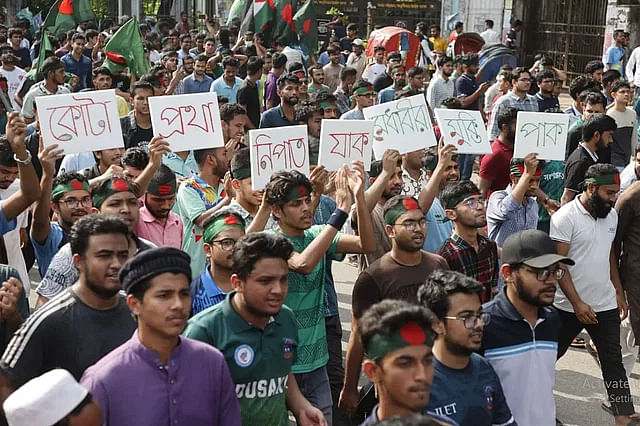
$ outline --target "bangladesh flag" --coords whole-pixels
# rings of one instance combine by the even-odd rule
[[[43,64],[45,60],[46,51],[54,51],[51,43],[49,38],[46,33],[46,31],[42,27],[41,32],[40,48],[37,63],[37,73],[40,74]]]
[[[254,24],[255,32],[260,32],[265,33],[269,30],[272,25],[272,21],[274,16],[275,6],[272,0],[255,0],[253,4],[254,20]]]
[[[149,70],[149,63],[144,54],[144,49],[138,23],[135,18],[131,18],[113,35],[105,45],[104,50],[106,58],[103,65],[113,72],[119,71],[126,67],[139,78]]]
[[[95,16],[90,4],[90,0],[57,0],[49,11],[43,24],[43,26],[53,34],[55,34],[59,31],[66,31],[74,28],[81,22],[95,20]]]
[[[281,41],[285,46],[296,43],[295,28],[293,20],[294,12],[296,5],[296,0],[275,0],[276,12],[277,18],[275,21],[275,27],[273,33],[273,39]]]
[[[250,0],[234,0],[234,1],[229,11],[229,15],[227,21],[227,25],[229,26],[236,21],[241,22],[244,18],[245,13]]]
[[[318,36],[316,16],[313,0],[306,0],[296,13],[293,19],[296,32],[300,42],[300,46],[305,54],[309,55],[316,52],[318,47]]]

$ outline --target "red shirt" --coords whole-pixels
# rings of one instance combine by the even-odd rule
[[[479,176],[484,179],[487,179],[492,181],[487,197],[488,198],[493,191],[503,190],[511,183],[510,178],[510,163],[513,156],[513,148],[504,144],[497,137],[492,144],[492,153],[481,158]]]

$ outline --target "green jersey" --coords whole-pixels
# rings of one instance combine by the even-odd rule
[[[539,187],[547,196],[556,201],[560,201],[564,190],[564,163],[561,161],[554,160],[546,163],[545,167],[543,169]],[[539,210],[538,222],[550,221],[550,217],[546,209],[541,207]]]
[[[293,312],[285,304],[277,315],[271,318],[264,330],[258,328],[249,323],[237,313],[231,302],[237,292],[233,291],[220,303],[201,312],[189,320],[184,336],[205,342],[219,349],[224,355],[236,388],[236,393],[240,406],[243,426],[263,425],[288,426],[288,414],[285,397],[288,376],[296,356],[297,338],[297,328]]]
[[[331,259],[340,260],[336,252],[337,243],[342,233],[337,233],[329,249],[310,274],[306,275],[290,271],[288,275],[288,294],[284,303],[293,310],[298,327],[298,339],[299,343],[296,361],[292,369],[293,373],[304,373],[313,371],[325,365],[329,359],[324,318],[324,308],[325,290],[324,286],[325,272],[325,265],[327,258]],[[326,225],[314,225],[304,231],[304,236],[290,236],[277,231],[270,231],[279,233],[288,239],[292,244],[296,252],[301,253],[322,231]]]

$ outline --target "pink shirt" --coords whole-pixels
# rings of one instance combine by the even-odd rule
[[[183,226],[180,216],[171,211],[165,225],[162,225],[148,210],[145,205],[139,209],[139,220],[135,230],[136,235],[141,238],[148,240],[160,247],[174,247],[181,250],[183,235]]]

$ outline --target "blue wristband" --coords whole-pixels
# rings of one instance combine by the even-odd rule
[[[341,230],[348,217],[348,214],[342,210],[338,208],[336,208],[332,214],[327,222],[327,224],[334,227],[338,230]]]

